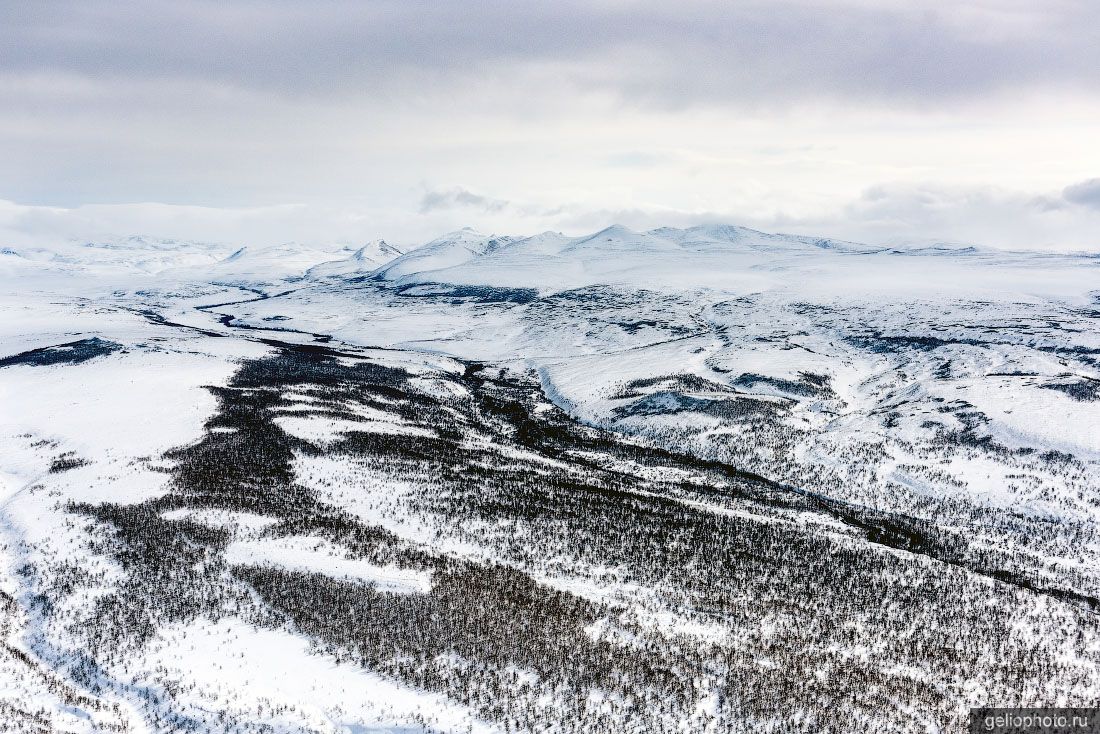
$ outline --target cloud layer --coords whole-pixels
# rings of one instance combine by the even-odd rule
[[[236,88],[272,90],[291,95],[345,94],[366,89],[396,94],[403,83],[452,85],[458,77],[508,74],[520,67],[550,68],[576,85],[598,88],[625,99],[672,105],[750,103],[821,95],[925,102],[1034,84],[1064,84],[1100,88],[1100,6],[1088,0],[983,0],[896,2],[777,0],[730,3],[689,0],[675,3],[614,0],[519,3],[496,0],[444,3],[427,0],[332,0],[322,3],[293,0],[260,2],[70,0],[46,3],[4,3],[0,8],[6,43],[0,45],[0,68],[17,73],[59,73],[91,78],[206,80]]]
[[[301,239],[382,234],[409,242],[441,226],[471,224],[502,231],[529,231],[536,227],[596,229],[613,221],[660,224],[719,219],[772,228],[822,228],[820,234],[869,238],[972,238],[994,246],[1094,247],[1100,153],[1100,4],[1088,0],[748,0],[744,2],[607,0],[522,3],[488,0],[448,3],[419,0],[272,0],[263,2],[59,0],[47,3],[0,2],[0,199],[19,202],[18,226],[8,223],[7,237],[29,237],[34,222],[42,235],[153,225],[170,236],[225,227],[215,239]]]

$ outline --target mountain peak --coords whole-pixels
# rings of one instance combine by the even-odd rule
[[[352,258],[360,262],[367,261],[373,262],[377,265],[401,256],[405,252],[389,244],[382,239],[377,239],[368,242],[354,251]]]

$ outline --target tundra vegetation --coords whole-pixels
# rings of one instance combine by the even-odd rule
[[[229,616],[306,635],[320,653],[454,699],[506,731],[757,731],[769,725],[799,731],[914,731],[926,720],[958,731],[970,703],[1089,705],[1100,668],[1092,575],[1037,567],[1027,544],[990,546],[945,523],[835,500],[714,461],[578,423],[547,403],[535,376],[472,362],[433,370],[401,353],[365,352],[270,341],[271,355],[243,362],[227,386],[209,388],[219,405],[202,439],[166,454],[171,491],[141,503],[69,504],[67,511],[87,525],[93,552],[117,562],[123,577],[110,584],[73,562],[26,570],[38,587],[33,611],[80,642],[64,665],[71,679],[96,695],[120,683],[104,673],[170,624]],[[428,589],[400,593],[318,571],[230,561],[226,552],[241,530],[187,519],[208,510],[268,518],[258,537],[322,539],[346,558],[430,576]],[[169,682],[132,688],[158,731],[270,731],[268,724],[183,705],[180,691]],[[709,391],[720,406],[732,389],[675,376],[624,385],[620,396],[637,401]],[[980,522],[1041,547],[1042,522],[989,510]],[[286,419],[345,426],[322,439],[284,429]],[[827,392],[826,379],[805,374],[794,390]],[[107,586],[90,605],[65,604],[65,599]],[[769,410],[747,410],[726,420],[771,420]],[[698,409],[674,401],[669,410]]]

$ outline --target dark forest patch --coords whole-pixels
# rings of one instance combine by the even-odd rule
[[[1100,380],[1086,379],[1074,381],[1041,385],[1045,389],[1058,391],[1067,395],[1075,401],[1087,402],[1100,400]]]
[[[512,288],[475,285],[457,285],[437,283],[419,283],[399,286],[394,290],[397,296],[412,298],[437,298],[460,302],[528,304],[538,299],[538,290],[531,288]]]
[[[0,359],[0,367],[19,365],[44,366],[63,364],[78,364],[122,350],[122,345],[97,337],[85,339],[31,350]]]
[[[752,389],[760,385],[768,386],[784,393],[801,397],[825,397],[834,395],[825,376],[802,372],[797,380],[786,379],[752,373],[743,373],[731,382],[734,386]]]

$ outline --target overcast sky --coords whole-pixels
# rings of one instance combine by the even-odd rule
[[[386,238],[405,245],[465,225],[502,233],[589,232],[615,222],[637,228],[721,221],[768,229],[870,241],[951,240],[1005,247],[1100,250],[1100,3],[1095,0],[792,0],[761,2],[590,0],[585,2],[286,0],[272,2],[76,0],[0,0],[0,238],[13,243],[136,233],[252,243]]]

